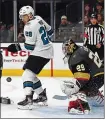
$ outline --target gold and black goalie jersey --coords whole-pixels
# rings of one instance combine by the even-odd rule
[[[96,56],[95,55],[92,51],[87,48],[83,46],[81,47],[80,47],[70,56],[68,61],[69,67],[72,72],[73,73],[75,78],[80,81],[86,81],[90,80],[90,78],[100,74],[104,74],[104,69],[102,64],[99,58]]]

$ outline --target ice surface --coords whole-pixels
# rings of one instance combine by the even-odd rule
[[[91,106],[91,113],[88,115],[72,115],[68,114],[67,110],[68,100],[59,100],[53,99],[53,96],[56,95],[64,95],[61,90],[60,88],[60,84],[61,80],[66,80],[71,78],[58,78],[44,77],[40,77],[41,83],[42,81],[43,88],[47,87],[48,102],[48,106],[46,107],[36,107],[32,110],[21,110],[17,109],[17,102],[21,101],[24,97],[24,94],[22,81],[21,77],[12,77],[11,76],[12,80],[11,82],[7,82],[6,79],[8,77],[2,77],[1,82],[1,96],[5,97],[9,97],[10,99],[14,101],[14,103],[10,105],[6,105],[2,104],[1,107],[1,118],[104,118],[104,107],[95,107]],[[36,97],[36,96],[37,95],[33,96]]]

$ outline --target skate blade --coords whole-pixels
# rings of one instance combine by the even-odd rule
[[[46,102],[42,102],[34,103],[33,101],[33,105],[36,106],[48,106],[48,103]]]
[[[89,114],[89,110],[84,110],[84,112],[73,108],[72,109],[71,108],[69,112],[68,110],[68,113],[78,115],[76,114],[80,115]]]
[[[28,105],[24,106],[18,105],[17,108],[21,110],[32,110],[33,109],[33,105]]]

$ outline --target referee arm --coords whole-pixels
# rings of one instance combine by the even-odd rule
[[[101,32],[100,33],[100,38],[101,38],[99,42],[96,46],[98,48],[99,48],[104,45],[104,28],[100,25]]]
[[[101,39],[102,37],[101,42],[103,46],[104,44],[104,29],[101,25]]]
[[[84,46],[87,44],[87,43],[89,39],[89,35],[88,31],[89,27],[87,27],[85,28],[84,37],[84,44],[83,42]]]

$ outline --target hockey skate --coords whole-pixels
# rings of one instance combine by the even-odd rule
[[[86,99],[86,95],[83,93],[78,93],[76,94],[71,96],[68,107],[68,112],[71,114],[88,114],[90,110],[90,108],[87,100]]]
[[[33,100],[32,102],[33,96],[34,95],[26,95],[26,98],[22,101],[17,104],[18,105],[18,109],[27,110],[32,110],[33,106]]]
[[[43,89],[45,90],[41,93],[39,95],[36,99],[33,99],[33,105],[38,106],[48,106],[47,102],[46,89]]]

